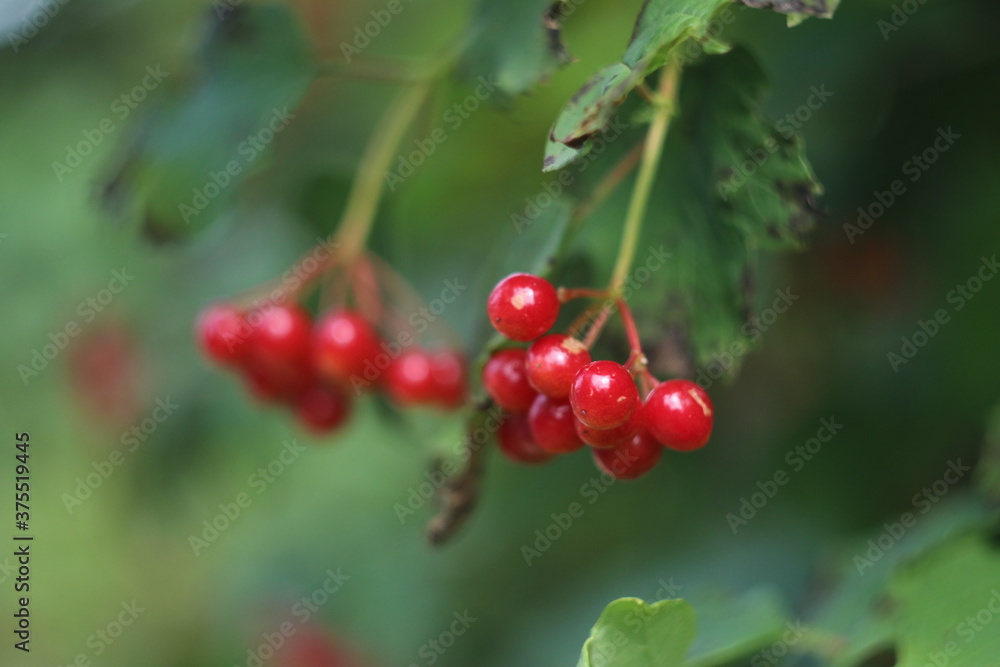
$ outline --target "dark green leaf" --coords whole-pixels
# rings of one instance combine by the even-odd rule
[[[171,91],[150,104],[150,110],[121,161],[121,166],[105,190],[105,202],[123,215],[139,213],[146,235],[167,240],[182,237],[208,224],[234,195],[240,183],[263,162],[270,142],[294,120],[294,109],[314,75],[314,66],[296,18],[286,7],[275,5],[241,5],[215,13],[194,74],[183,88]]]
[[[703,363],[752,333],[752,329],[745,329],[753,304],[756,261],[760,250],[798,248],[818,217],[814,196],[822,190],[805,158],[801,141],[791,132],[784,132],[761,116],[758,109],[765,87],[764,76],[749,54],[739,49],[728,55],[706,59],[702,64],[686,69],[679,96],[680,113],[671,128],[658,181],[644,239],[652,248],[662,246],[673,255],[655,276],[656,289],[636,289],[635,308],[666,321],[667,328],[686,330],[695,361]]]
[[[574,96],[562,111],[551,131],[546,148],[543,171],[554,171],[589,152],[592,137],[606,126],[619,105],[627,94],[638,82],[640,78],[637,71],[620,63],[600,69]]]
[[[523,93],[571,60],[561,40],[560,30],[562,2],[549,0],[509,0],[505,2],[479,0],[476,7],[471,44],[466,53],[464,67],[472,77],[493,75],[502,91],[510,95]]]

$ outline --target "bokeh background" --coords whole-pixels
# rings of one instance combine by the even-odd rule
[[[312,665],[308,646],[334,644],[365,665],[572,665],[602,608],[615,597],[685,597],[699,614],[698,652],[706,653],[761,617],[783,617],[812,628],[783,664],[926,664],[926,650],[913,648],[914,628],[955,628],[969,599],[986,601],[1000,578],[1000,553],[990,527],[989,415],[1000,398],[1000,280],[988,281],[959,311],[947,296],[1000,250],[997,148],[1000,144],[1000,7],[990,0],[926,1],[887,39],[879,25],[895,11],[888,0],[844,0],[834,20],[810,20],[793,29],[771,12],[744,11],[725,36],[754,53],[773,82],[765,110],[776,119],[801,107],[815,85],[834,93],[801,124],[810,160],[826,191],[819,201],[827,214],[802,254],[763,257],[757,310],[768,308],[776,289],[790,289],[799,299],[769,327],[735,379],[712,383],[718,418],[711,446],[693,455],[673,455],[642,481],[593,487],[596,471],[585,453],[535,468],[516,467],[491,452],[479,510],[453,544],[433,551],[423,537],[432,502],[399,519],[398,508],[424,480],[432,453],[454,447],[454,423],[424,414],[414,430],[369,400],[360,402],[349,428],[332,440],[312,440],[281,412],[254,404],[235,380],[200,360],[190,336],[198,309],[277,276],[336,224],[348,183],[372,126],[395,90],[392,83],[328,77],[315,83],[293,121],[259,159],[246,186],[206,230],[173,243],[158,242],[102,207],[101,195],[134,127],[158,102],[155,94],[120,121],[112,104],[159,64],[177,86],[191,69],[213,7],[204,2],[68,1],[26,42],[0,49],[0,392],[2,516],[13,534],[14,432],[30,432],[32,488],[31,654],[12,650],[13,578],[9,561],[0,556],[1,665],[111,665],[244,665],[284,620],[296,623],[293,645],[263,664]],[[429,300],[455,277],[473,286],[441,315],[475,355],[483,334],[485,290],[498,276],[482,269],[486,249],[512,239],[510,216],[540,189],[543,140],[560,107],[595,69],[619,60],[641,2],[587,0],[565,21],[564,40],[577,60],[523,97],[492,101],[470,116],[382,208],[372,244]],[[472,2],[411,2],[365,51],[366,56],[425,57],[466,28]],[[380,2],[289,3],[313,42],[333,57]],[[932,145],[942,127],[961,135],[853,244],[843,228],[905,172],[903,164]],[[885,599],[896,575],[926,551],[958,572],[921,613]],[[629,191],[625,186],[584,225],[579,246],[611,252]],[[862,575],[853,559],[907,510],[918,522]],[[197,555],[189,540],[240,493],[250,491],[253,503]],[[1000,665],[1000,618],[948,664]],[[951,317],[909,362],[892,369],[887,357],[942,307]],[[790,473],[788,483],[735,533],[728,517],[780,469]],[[58,175],[52,165],[107,116],[115,127],[70,173]],[[523,552],[574,501],[585,512],[529,565]],[[457,75],[439,86],[424,121],[433,128],[447,106],[470,95],[469,80]],[[980,469],[945,487],[924,514],[914,498],[957,461]],[[816,434],[825,418],[844,427],[798,470],[785,457]],[[258,494],[250,479],[292,440],[307,446]],[[73,322],[80,330],[35,376],[18,371]],[[39,4],[0,3],[0,35],[17,32]],[[121,462],[78,504],[65,499],[116,455]],[[476,620],[442,653],[426,647],[451,629],[456,613]],[[302,623],[301,600],[319,591],[333,573],[336,591]],[[176,406],[132,447],[127,434],[167,402]],[[142,608],[125,628],[114,628],[124,605]],[[126,287],[111,293],[117,270]]]

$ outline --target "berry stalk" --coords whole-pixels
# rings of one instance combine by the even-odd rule
[[[646,136],[638,173],[623,228],[623,234],[618,256],[609,284],[609,288],[615,296],[620,295],[633,262],[642,224],[652,187],[661,157],[664,143],[673,111],[680,75],[680,64],[672,63],[666,66],[661,75],[654,100],[654,116]]]
[[[424,81],[404,89],[391,104],[375,129],[361,162],[350,192],[339,230],[335,238],[340,255],[349,266],[363,251],[373,224],[385,181],[384,176],[405,133],[431,91],[431,81]]]

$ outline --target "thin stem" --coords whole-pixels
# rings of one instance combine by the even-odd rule
[[[602,289],[576,288],[566,288],[560,287],[557,291],[558,298],[561,303],[565,303],[572,300],[581,298],[602,299],[609,298],[609,291]]]
[[[643,152],[644,145],[641,141],[635,145],[594,187],[588,197],[579,203],[573,212],[570,224],[572,229],[590,216],[593,212],[635,168],[639,162]]]
[[[665,66],[658,85],[655,113],[647,134],[639,170],[626,216],[619,253],[608,288],[620,295],[633,261],[643,221],[656,173],[662,154],[663,147],[673,109],[680,73],[680,67],[676,62]]]
[[[631,311],[624,299],[618,297],[614,300],[617,306],[624,326],[632,355],[637,357],[637,360],[643,356],[642,350],[641,341],[635,321]]]
[[[431,87],[429,81],[409,87],[402,91],[391,105],[376,127],[360,164],[357,175],[354,181],[336,238],[341,255],[348,264],[352,263],[363,250],[375,219],[375,215],[385,181],[385,174],[406,131],[428,95]]]

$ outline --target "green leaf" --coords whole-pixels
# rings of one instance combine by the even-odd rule
[[[686,601],[678,599],[664,600],[650,605],[637,598],[622,598],[612,602],[605,608],[585,643],[577,667],[676,667],[683,664],[684,657],[696,633],[696,621],[693,609]]]
[[[543,171],[554,171],[589,152],[592,137],[606,126],[619,105],[627,94],[639,81],[638,72],[620,63],[600,69],[573,97],[560,114],[550,132],[544,159]]]
[[[770,589],[754,588],[737,597],[729,596],[719,596],[713,600],[698,601],[697,608],[699,633],[688,651],[686,665],[688,667],[710,667],[714,665],[722,665],[751,654],[773,643],[786,631],[789,615],[778,595]]]
[[[509,0],[501,2],[478,0],[473,21],[473,36],[464,58],[464,69],[474,77],[491,74],[495,77],[501,90],[511,96],[525,92],[571,60],[561,40],[560,31],[562,1],[548,0]]]
[[[950,667],[997,667],[1000,663],[1000,551],[990,545],[983,534],[972,534],[943,545],[914,561],[897,573],[890,585],[890,592],[896,605],[898,667],[922,667],[932,661],[930,656],[937,656],[938,665],[944,659]]]
[[[623,61],[629,67],[642,70],[643,75],[665,63],[667,52],[689,38],[704,42],[710,39],[710,32],[720,12],[731,6],[731,0],[646,0],[637,20],[632,38],[627,48]]]
[[[180,238],[206,226],[235,194],[240,183],[265,161],[270,143],[294,120],[294,109],[316,73],[306,40],[294,15],[286,7],[277,5],[240,5],[214,16],[199,56],[196,70],[184,85],[148,102],[147,114],[119,161],[121,165],[105,189],[105,203],[123,217],[138,214],[146,237],[169,240]]]
[[[770,9],[777,12],[788,14],[788,26],[792,27],[811,17],[826,18],[831,18],[841,0],[739,0],[748,6],[755,8]]]
[[[654,275],[654,289],[636,289],[632,300],[636,311],[645,311],[647,321],[658,321],[670,330],[685,331],[690,361],[703,364],[738,342],[748,346],[754,329],[746,327],[753,309],[756,263],[761,249],[781,250],[799,247],[819,215],[813,197],[822,190],[805,158],[802,143],[791,131],[784,132],[762,116],[758,109],[766,87],[763,74],[748,52],[736,50],[728,55],[713,57],[686,70],[679,95],[680,113],[674,120],[667,142],[651,209],[657,213],[646,221],[643,241],[652,248],[662,246],[673,255]]]

